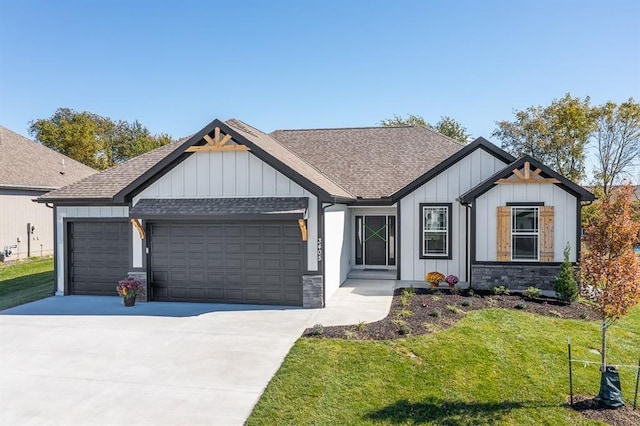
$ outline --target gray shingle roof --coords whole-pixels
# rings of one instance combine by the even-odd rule
[[[129,160],[124,163],[106,170],[100,173],[88,177],[74,184],[45,194],[38,199],[42,202],[49,200],[71,200],[75,199],[96,200],[110,200],[122,190],[171,153],[180,147],[187,138],[182,139],[168,144]]]
[[[97,171],[12,131],[0,125],[0,187],[34,188],[39,189],[52,189],[62,187],[86,177],[97,173]]]
[[[266,152],[291,168],[292,170],[306,178],[333,196],[347,198],[355,198],[355,195],[345,190],[343,186],[337,183],[322,173],[314,166],[313,162],[289,149],[274,138],[251,126],[237,119],[231,119],[224,122],[247,139]]]
[[[412,182],[423,174],[461,149],[463,145],[439,133],[421,126],[400,126],[394,127],[344,128],[333,129],[281,130],[274,131],[270,135],[299,156],[311,164],[327,177],[344,188],[350,193],[365,198],[378,198],[390,196]]]
[[[249,215],[254,216],[259,215],[265,217],[282,214],[298,214],[301,218],[308,205],[308,197],[265,197],[263,198],[225,198],[203,199],[141,199],[130,211],[130,216],[137,218],[146,218],[160,216],[186,216],[190,217],[207,216],[231,216],[235,217]]]

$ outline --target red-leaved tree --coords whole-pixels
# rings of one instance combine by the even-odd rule
[[[581,265],[583,292],[595,302],[602,319],[601,371],[604,373],[606,369],[606,330],[619,318],[626,315],[633,306],[640,302],[640,262],[633,250],[633,245],[637,238],[640,230],[640,221],[634,219],[635,208],[630,184],[604,196],[594,219],[586,230],[586,249],[582,252]]]

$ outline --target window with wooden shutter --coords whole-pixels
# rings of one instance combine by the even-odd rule
[[[552,206],[519,206],[498,206],[497,211],[497,260],[502,262],[517,261],[527,261],[554,262],[554,250],[553,246],[554,236],[554,211]]]

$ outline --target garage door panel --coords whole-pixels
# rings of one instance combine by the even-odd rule
[[[129,267],[129,234],[131,225],[127,222],[107,221],[103,222],[95,221],[69,221],[67,227],[69,286],[68,290],[70,294],[103,295],[117,296],[115,288],[118,281],[126,277]]]
[[[151,243],[150,264],[154,300],[183,300],[211,302],[302,305],[302,274],[304,270],[304,244],[301,239],[297,222],[268,222],[243,223],[166,223],[152,224],[149,238]],[[187,251],[180,252],[176,247],[187,246]],[[157,274],[162,271],[167,274]]]

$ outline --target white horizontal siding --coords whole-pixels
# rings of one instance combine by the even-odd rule
[[[309,198],[307,227],[308,231],[308,241],[307,266],[310,271],[318,271],[316,247],[318,232],[317,198],[287,177],[249,152],[245,151],[224,151],[222,152],[202,152],[194,153],[136,196],[133,201],[134,206],[140,199],[167,198],[209,198],[232,197],[294,197],[305,196]]]
[[[466,223],[466,208],[456,201],[458,197],[507,165],[480,148],[473,152],[426,183],[401,200],[401,223],[400,227],[401,241],[400,263],[402,280],[424,280],[427,273],[431,271],[437,271],[446,275],[453,274],[459,277],[461,281],[466,281],[466,254],[467,250]],[[419,221],[419,203],[452,203],[452,236],[451,247],[452,259],[420,259],[421,241],[421,225]]]
[[[0,190],[0,249],[5,249],[3,247],[17,245],[12,249],[13,255],[8,259],[26,258],[28,253],[27,235],[27,225],[31,224],[35,229],[31,235],[31,256],[49,255],[53,253],[53,209],[32,201],[44,192],[39,192],[4,190]]]
[[[554,206],[554,262],[563,262],[563,250],[568,242],[571,247],[570,261],[576,261],[577,209],[577,201],[575,197],[558,186],[551,184],[509,184],[497,185],[476,200],[476,261],[497,261],[497,206],[504,206],[509,202],[544,202],[545,206]]]

